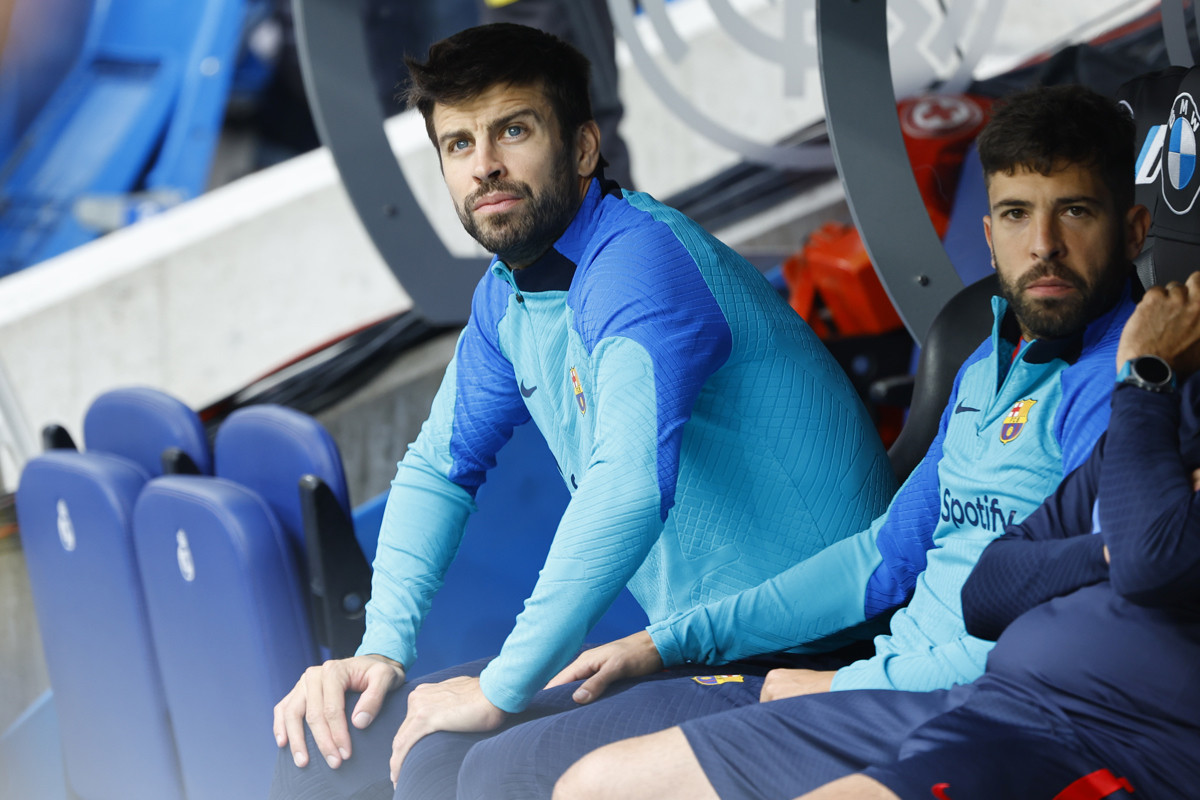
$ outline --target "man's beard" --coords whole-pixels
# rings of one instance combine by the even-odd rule
[[[563,146],[560,151],[553,168],[554,179],[544,192],[535,195],[527,183],[502,179],[486,180],[477,187],[456,210],[465,230],[487,250],[509,265],[526,266],[546,252],[566,229],[577,212],[579,203],[577,178],[573,168],[574,158],[570,148]],[[511,210],[491,215],[481,225],[471,210],[480,198],[492,192],[504,192],[521,198],[522,202]]]
[[[1128,273],[1124,260],[1118,254],[1123,250],[1115,248],[1108,264],[1094,284],[1089,284],[1084,278],[1057,261],[1043,261],[1014,282],[1007,281],[997,266],[1000,292],[1014,312],[1024,332],[1038,339],[1052,339],[1066,337],[1078,333],[1115,303],[1121,292]],[[1077,290],[1076,294],[1058,298],[1031,298],[1024,292],[1033,282],[1047,277],[1052,277],[1066,282]]]

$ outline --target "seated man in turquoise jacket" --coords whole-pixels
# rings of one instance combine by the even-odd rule
[[[589,629],[626,584],[654,623],[758,585],[870,523],[896,488],[885,453],[846,375],[810,330],[751,265],[687,218],[644,194],[624,191],[603,177],[599,135],[587,101],[587,61],[548,33],[500,24],[467,30],[433,46],[427,63],[411,62],[410,106],[421,111],[463,226],[497,257],[475,291],[471,315],[422,431],[398,467],[382,525],[364,640],[356,656],[311,668],[276,708],[274,731],[281,750],[276,796],[323,796],[312,784],[337,784],[327,793],[353,795],[375,781],[388,793],[388,755],[393,779],[430,785],[445,777],[453,794],[458,757],[422,754],[462,739],[434,732],[486,732],[547,710],[527,709],[535,694],[576,655]],[[483,669],[413,687],[406,680],[418,629],[457,549],[477,490],[514,427],[532,419],[544,436],[572,495],[549,549],[539,580],[498,656]],[[840,583],[840,575],[814,576],[813,591]]]

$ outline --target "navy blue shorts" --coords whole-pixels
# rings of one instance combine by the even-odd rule
[[[407,756],[394,797],[409,800],[452,798],[475,800],[482,798],[549,798],[555,782],[571,764],[596,748],[626,738],[660,731],[694,718],[758,703],[765,672],[780,666],[832,669],[853,659],[854,650],[836,654],[808,656],[782,655],[722,666],[696,666],[665,671],[646,678],[616,683],[598,701],[581,707],[570,698],[578,682],[539,692],[525,712],[511,716],[499,731],[475,734],[438,732],[419,741]],[[350,727],[353,755],[335,771],[323,762],[309,732],[310,766],[296,768],[286,747],[279,752],[271,798],[385,800],[394,796],[387,771],[393,737],[405,717],[408,692],[416,685],[462,675],[477,675],[490,660],[486,659],[435,673],[409,683],[387,699],[378,717],[365,731]],[[352,709],[358,695],[347,698],[347,713]],[[737,675],[732,681],[718,676]]]
[[[878,691],[837,692],[783,700],[683,723],[682,728],[709,781],[722,798],[761,798],[765,800],[788,800],[843,776],[861,772],[879,781],[905,800],[987,800],[1075,798],[1079,800],[1126,797],[1127,782],[1107,771],[1105,761],[1080,744],[1068,719],[1006,694],[967,686],[929,693]]]

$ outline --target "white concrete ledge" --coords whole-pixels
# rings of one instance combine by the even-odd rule
[[[366,322],[412,306],[369,241],[342,190],[328,153],[320,150],[256,174],[46,262],[0,280],[0,360],[17,408],[4,415],[7,424],[37,431],[48,422],[59,421],[78,434],[86,407],[98,393],[115,386],[145,384],[163,388],[197,408],[238,388],[269,368]],[[29,438],[9,434],[9,450],[26,447]],[[15,452],[5,460],[23,461],[28,453]],[[14,478],[6,468],[3,480],[11,490]]]

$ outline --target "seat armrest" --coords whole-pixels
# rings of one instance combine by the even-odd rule
[[[365,631],[365,606],[370,595],[371,569],[356,540],[351,519],[326,483],[314,475],[305,475],[300,480],[299,489],[315,631],[318,643],[329,650],[332,658],[351,656],[357,649]]]

